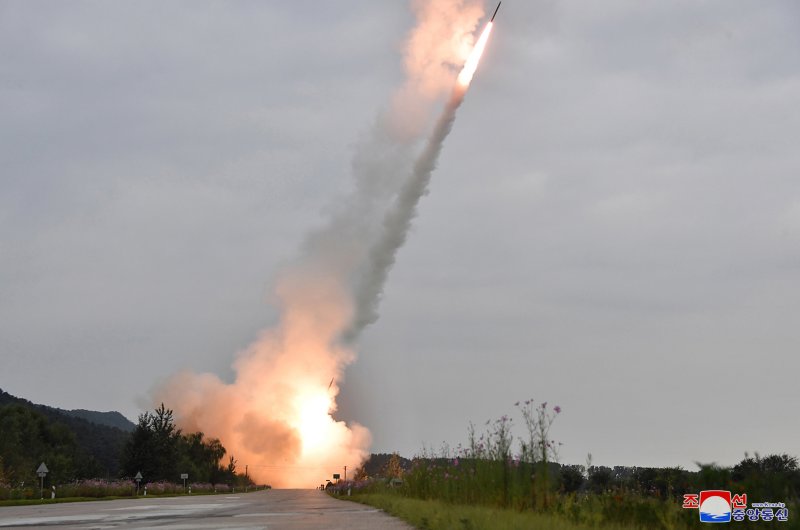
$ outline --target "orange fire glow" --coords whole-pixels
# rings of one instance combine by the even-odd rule
[[[459,85],[466,88],[470,83],[473,77],[485,48],[494,23],[489,21],[480,36],[457,78]]]

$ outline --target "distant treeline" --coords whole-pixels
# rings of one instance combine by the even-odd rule
[[[176,427],[172,412],[162,404],[157,410],[140,415],[137,424],[126,431],[126,420],[118,413],[97,413],[90,411],[68,411],[31,403],[0,390],[0,486],[17,487],[23,483],[34,484],[39,482],[35,469],[44,461],[49,471],[45,484],[59,485],[84,479],[100,478],[107,479],[132,478],[138,473],[142,473],[143,483],[162,481],[180,482],[181,473],[187,473],[192,482],[216,483],[232,485],[243,484],[250,480],[237,474],[235,457],[231,456],[222,464],[227,452],[218,439],[206,439],[202,433],[184,433]],[[94,422],[115,423],[118,427]]]
[[[727,467],[710,464],[698,464],[698,470],[687,470],[679,467],[591,466],[561,464],[554,462],[546,462],[549,487],[552,491],[566,494],[582,492],[598,494],[621,492],[665,499],[679,499],[684,494],[706,489],[726,489],[747,491],[764,498],[788,500],[800,500],[800,466],[797,458],[786,454],[758,455],[747,455],[736,465]],[[507,488],[518,479],[524,484],[521,490],[526,490],[531,477],[542,473],[541,465],[511,460],[501,462],[465,457],[417,457],[412,460],[393,454],[373,454],[353,475],[353,480],[402,478],[411,479],[423,468],[428,476],[433,469],[449,478],[459,476],[465,469],[473,474],[480,466],[505,479],[498,482]],[[483,482],[491,482],[497,477],[493,477]]]

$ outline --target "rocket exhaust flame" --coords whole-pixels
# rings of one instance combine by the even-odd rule
[[[458,82],[461,86],[468,87],[473,77],[485,48],[494,23],[490,20],[485,27],[473,49],[466,62],[457,79]]]
[[[372,132],[356,151],[353,166],[356,188],[324,227],[310,234],[297,261],[278,277],[276,292],[281,311],[280,321],[240,354],[234,364],[235,380],[229,384],[213,374],[179,373],[155,390],[153,399],[174,409],[180,428],[218,438],[243,467],[247,463],[254,479],[278,487],[306,487],[316,485],[346,465],[354,469],[366,458],[371,438],[367,428],[335,420],[336,400],[345,369],[356,358],[352,346],[366,325],[376,320],[381,293],[397,252],[405,240],[419,200],[425,193],[438,158],[489,37],[492,23],[487,24],[453,87],[452,68],[462,63],[477,22],[482,16],[481,0],[429,0],[411,3],[419,20],[407,43],[406,59],[407,81],[394,97],[392,111],[380,116]],[[425,132],[429,115],[425,110],[448,88],[452,93],[421,153],[414,159],[412,150]]]

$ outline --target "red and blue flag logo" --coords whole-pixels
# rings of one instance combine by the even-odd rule
[[[726,523],[731,521],[731,492],[723,490],[706,490],[699,493],[699,513],[701,522],[716,523]]]

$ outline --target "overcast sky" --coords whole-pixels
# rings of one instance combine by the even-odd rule
[[[514,413],[514,402],[532,397],[564,408],[550,433],[563,443],[561,461],[613,465],[680,465],[693,470],[695,461],[734,464],[746,451],[799,453],[800,296],[800,8],[795,1],[511,0],[503,4],[486,54],[446,145],[409,240],[388,280],[380,320],[365,333],[343,387],[340,416],[366,425],[374,435],[373,451],[412,455],[427,447],[465,442],[468,425]],[[270,294],[277,271],[294,257],[306,233],[323,224],[332,205],[351,190],[350,163],[355,146],[402,80],[402,43],[414,23],[405,1],[179,2],[50,2],[0,0],[0,388],[25,398],[66,408],[115,409],[136,420],[153,385],[179,370],[212,371],[230,379],[233,358],[278,317]]]

